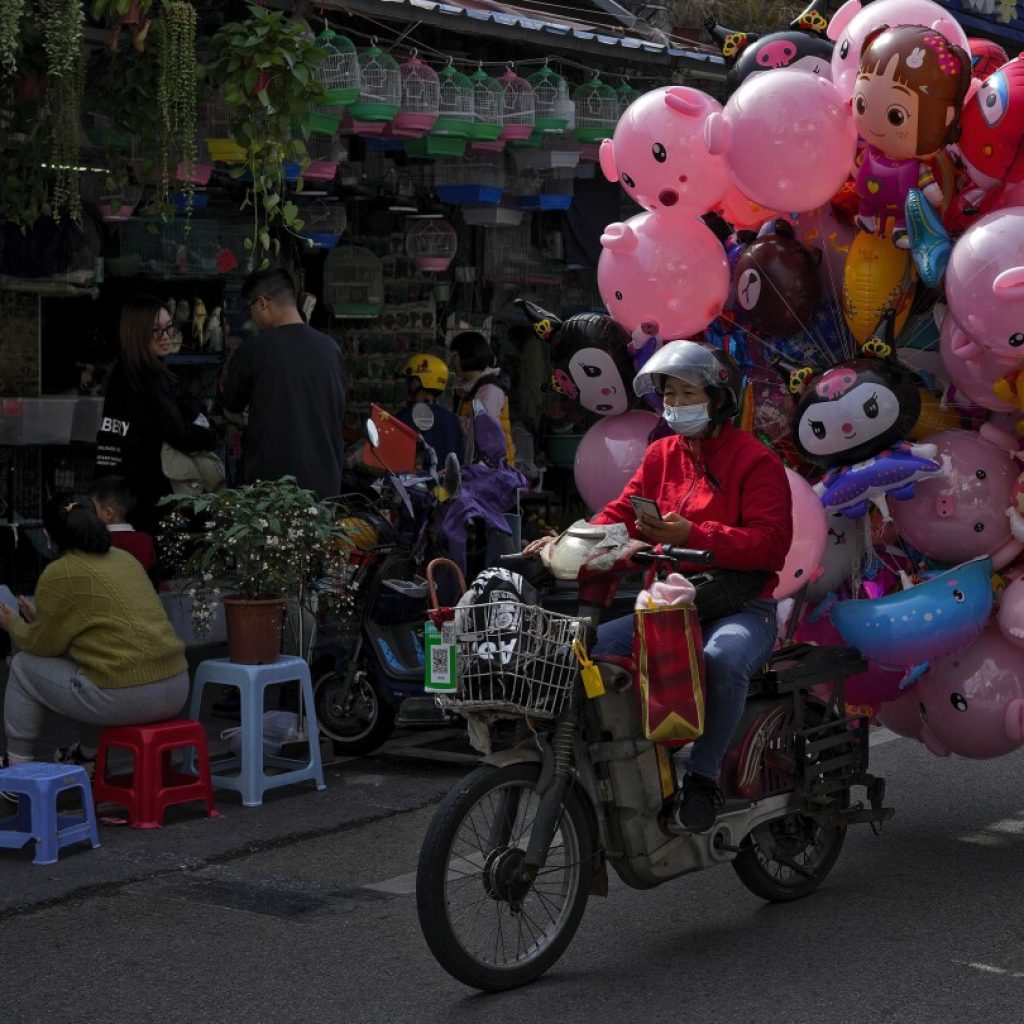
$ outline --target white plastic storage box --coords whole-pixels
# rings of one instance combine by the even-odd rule
[[[100,397],[80,396],[76,402],[71,431],[71,440],[76,442],[95,443],[97,434],[101,423],[104,399]]]
[[[43,398],[22,398],[22,406],[20,443],[26,445],[65,445],[70,443],[75,410],[78,399],[74,397],[47,397]]]

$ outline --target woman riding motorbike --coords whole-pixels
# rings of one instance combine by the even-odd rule
[[[709,621],[702,616],[707,694],[704,732],[693,744],[687,756],[678,820],[693,833],[711,829],[721,800],[716,781],[724,754],[740,719],[752,675],[768,660],[777,638],[775,603],[771,598],[792,539],[790,490],[780,458],[750,435],[734,427],[730,421],[738,409],[742,373],[724,352],[688,340],[668,343],[648,361],[633,382],[637,396],[659,393],[664,403],[663,415],[674,434],[651,443],[637,472],[620,495],[591,520],[595,524],[623,523],[631,535],[647,541],[712,551],[717,569],[731,570],[724,582],[732,612]],[[607,622],[599,628],[594,653],[629,656],[633,644],[633,615]],[[662,518],[633,510],[632,497],[654,499]]]

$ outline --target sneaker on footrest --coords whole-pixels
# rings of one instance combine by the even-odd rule
[[[67,747],[57,749],[54,754],[54,762],[75,765],[84,768],[90,780],[94,777],[96,762],[95,756],[88,758],[83,755],[79,743],[76,742]]]

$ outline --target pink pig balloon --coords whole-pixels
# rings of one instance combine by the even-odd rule
[[[821,503],[810,484],[802,477],[787,467],[785,471],[790,487],[792,502],[793,539],[783,568],[779,574],[779,581],[773,595],[776,600],[783,600],[820,575],[822,558],[826,547],[827,531],[825,513]]]
[[[648,444],[648,437],[660,420],[654,413],[641,410],[630,410],[620,415],[603,417],[590,427],[581,440],[574,459],[574,477],[577,489],[586,506],[594,513],[619,496],[641,463]]]
[[[1007,365],[998,361],[995,354],[986,350],[979,350],[977,358],[970,361],[960,358],[953,353],[955,348],[961,349],[970,342],[948,312],[943,320],[940,332],[940,352],[943,366],[950,382],[964,398],[973,404],[997,412],[1016,412],[1016,406],[997,397],[992,387],[1010,369]]]
[[[986,215],[971,226],[954,245],[947,270],[945,284],[950,314],[964,333],[952,340],[951,354],[960,359],[977,360],[986,350],[1009,369],[1024,363],[1024,207],[1015,207]]]
[[[669,86],[646,93],[631,104],[619,119],[613,138],[604,140],[600,149],[601,168],[608,181],[619,181],[629,196],[645,209],[676,217],[691,217],[703,214],[721,200],[731,185],[731,173],[724,153],[720,117],[722,106],[710,96],[696,89],[680,86]]]
[[[996,627],[990,625],[970,647],[956,655],[938,662],[916,687],[922,722],[920,737],[932,753],[942,757],[954,753],[968,758],[983,759],[1001,756],[1024,745],[1024,674],[1021,670],[1021,650],[1006,640]]]
[[[628,222],[609,224],[601,238],[602,249],[597,272],[600,294],[611,316],[630,332],[640,329],[646,335],[657,335],[666,340],[685,338],[704,329],[721,311],[729,291],[729,269],[724,249],[712,231],[696,218],[666,218],[647,212],[632,218]]]
[[[883,703],[877,714],[878,722],[898,735],[922,741],[923,722],[921,718],[919,698],[915,687],[891,700]]]
[[[743,194],[763,206],[792,213],[813,210],[828,201],[847,180],[854,159],[857,135],[849,105],[831,82],[822,77],[784,68],[748,78],[729,99],[722,115],[734,181]]]
[[[997,623],[1004,638],[1010,643],[1019,648],[1024,648],[1024,578],[1017,578],[1006,587],[999,600],[999,607],[997,615]]]
[[[932,28],[944,35],[949,41],[970,52],[969,45],[965,32],[949,12],[930,0],[876,0],[865,5],[858,0],[847,0],[830,19],[827,36],[835,42],[832,58],[832,81],[837,87],[844,101],[849,102],[852,97],[864,40],[872,31],[883,26],[920,25]]]
[[[1024,549],[1024,545],[1013,537],[1007,512],[1011,502],[1010,494],[1021,470],[1006,450],[973,431],[945,431],[926,439],[938,447],[937,460],[944,464],[944,472],[918,483],[913,498],[891,504],[892,515],[904,538],[926,555],[941,562],[959,563],[984,555],[991,556],[995,570],[1006,566]]]

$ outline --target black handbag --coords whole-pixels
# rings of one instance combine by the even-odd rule
[[[758,597],[772,574],[767,572],[753,572],[720,568],[713,568],[686,575],[696,590],[695,603],[702,626],[741,611],[749,601]]]

